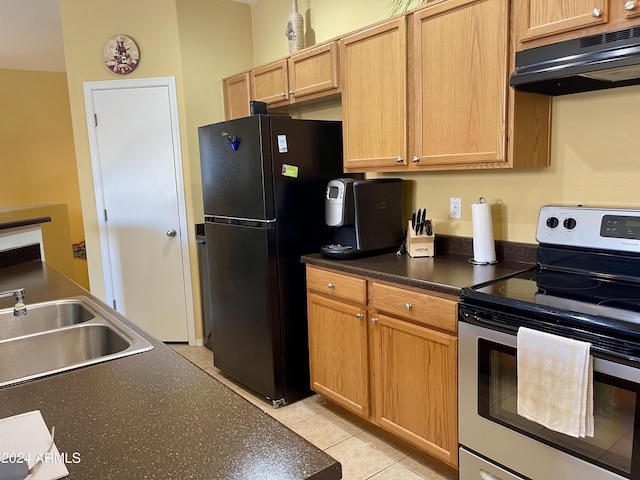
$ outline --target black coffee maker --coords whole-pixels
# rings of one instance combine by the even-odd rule
[[[325,201],[325,221],[328,226],[335,227],[333,244],[321,246],[321,253],[326,257],[336,259],[347,259],[368,256],[396,250],[404,239],[404,226],[402,218],[402,197],[403,179],[387,178],[363,180],[348,178],[333,179],[327,185]]]

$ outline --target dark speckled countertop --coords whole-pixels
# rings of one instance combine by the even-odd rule
[[[74,452],[79,455],[80,463],[66,463],[72,479],[278,479],[341,479],[341,467],[339,463],[164,345],[136,327],[122,316],[118,315],[125,323],[144,335],[155,347],[150,351],[0,389],[0,418],[40,409],[47,425],[56,427],[55,441],[59,450],[71,459]],[[38,260],[15,266],[0,269],[0,291],[21,287],[27,290],[27,303],[90,294]]]
[[[391,253],[351,260],[336,260],[328,259],[319,254],[304,255],[300,260],[304,263],[370,278],[433,291],[458,296],[462,288],[486,282],[530,268],[535,264],[535,255],[536,245],[497,242],[496,248],[498,263],[494,265],[473,265],[468,260],[473,257],[470,238],[442,236],[440,242],[436,244],[436,257],[413,258],[406,254],[398,255]]]

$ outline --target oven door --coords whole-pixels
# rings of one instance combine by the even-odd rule
[[[459,438],[462,446],[520,476],[533,479],[556,480],[576,479],[595,480],[629,478],[635,480],[640,479],[640,437],[639,430],[640,370],[600,358],[594,358],[594,401],[595,437],[579,439],[549,430],[536,423],[527,420],[517,414],[516,363],[516,334],[484,326],[478,317],[472,316],[474,322],[459,321]],[[461,463],[460,480],[484,478],[477,472],[466,472]]]

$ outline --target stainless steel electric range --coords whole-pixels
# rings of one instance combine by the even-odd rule
[[[462,290],[459,312],[459,406],[460,480],[504,480],[525,479],[556,480],[629,479],[640,480],[640,209],[629,209],[555,205],[541,207],[537,228],[537,264],[534,268],[503,279]],[[591,353],[594,359],[594,399],[595,433],[593,437],[576,438],[549,430],[517,415],[516,334],[523,326],[591,343]]]

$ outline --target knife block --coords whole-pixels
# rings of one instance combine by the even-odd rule
[[[406,252],[412,257],[433,257],[435,254],[435,234],[427,235],[426,233],[416,234],[411,225],[411,221],[409,219],[406,237]]]

